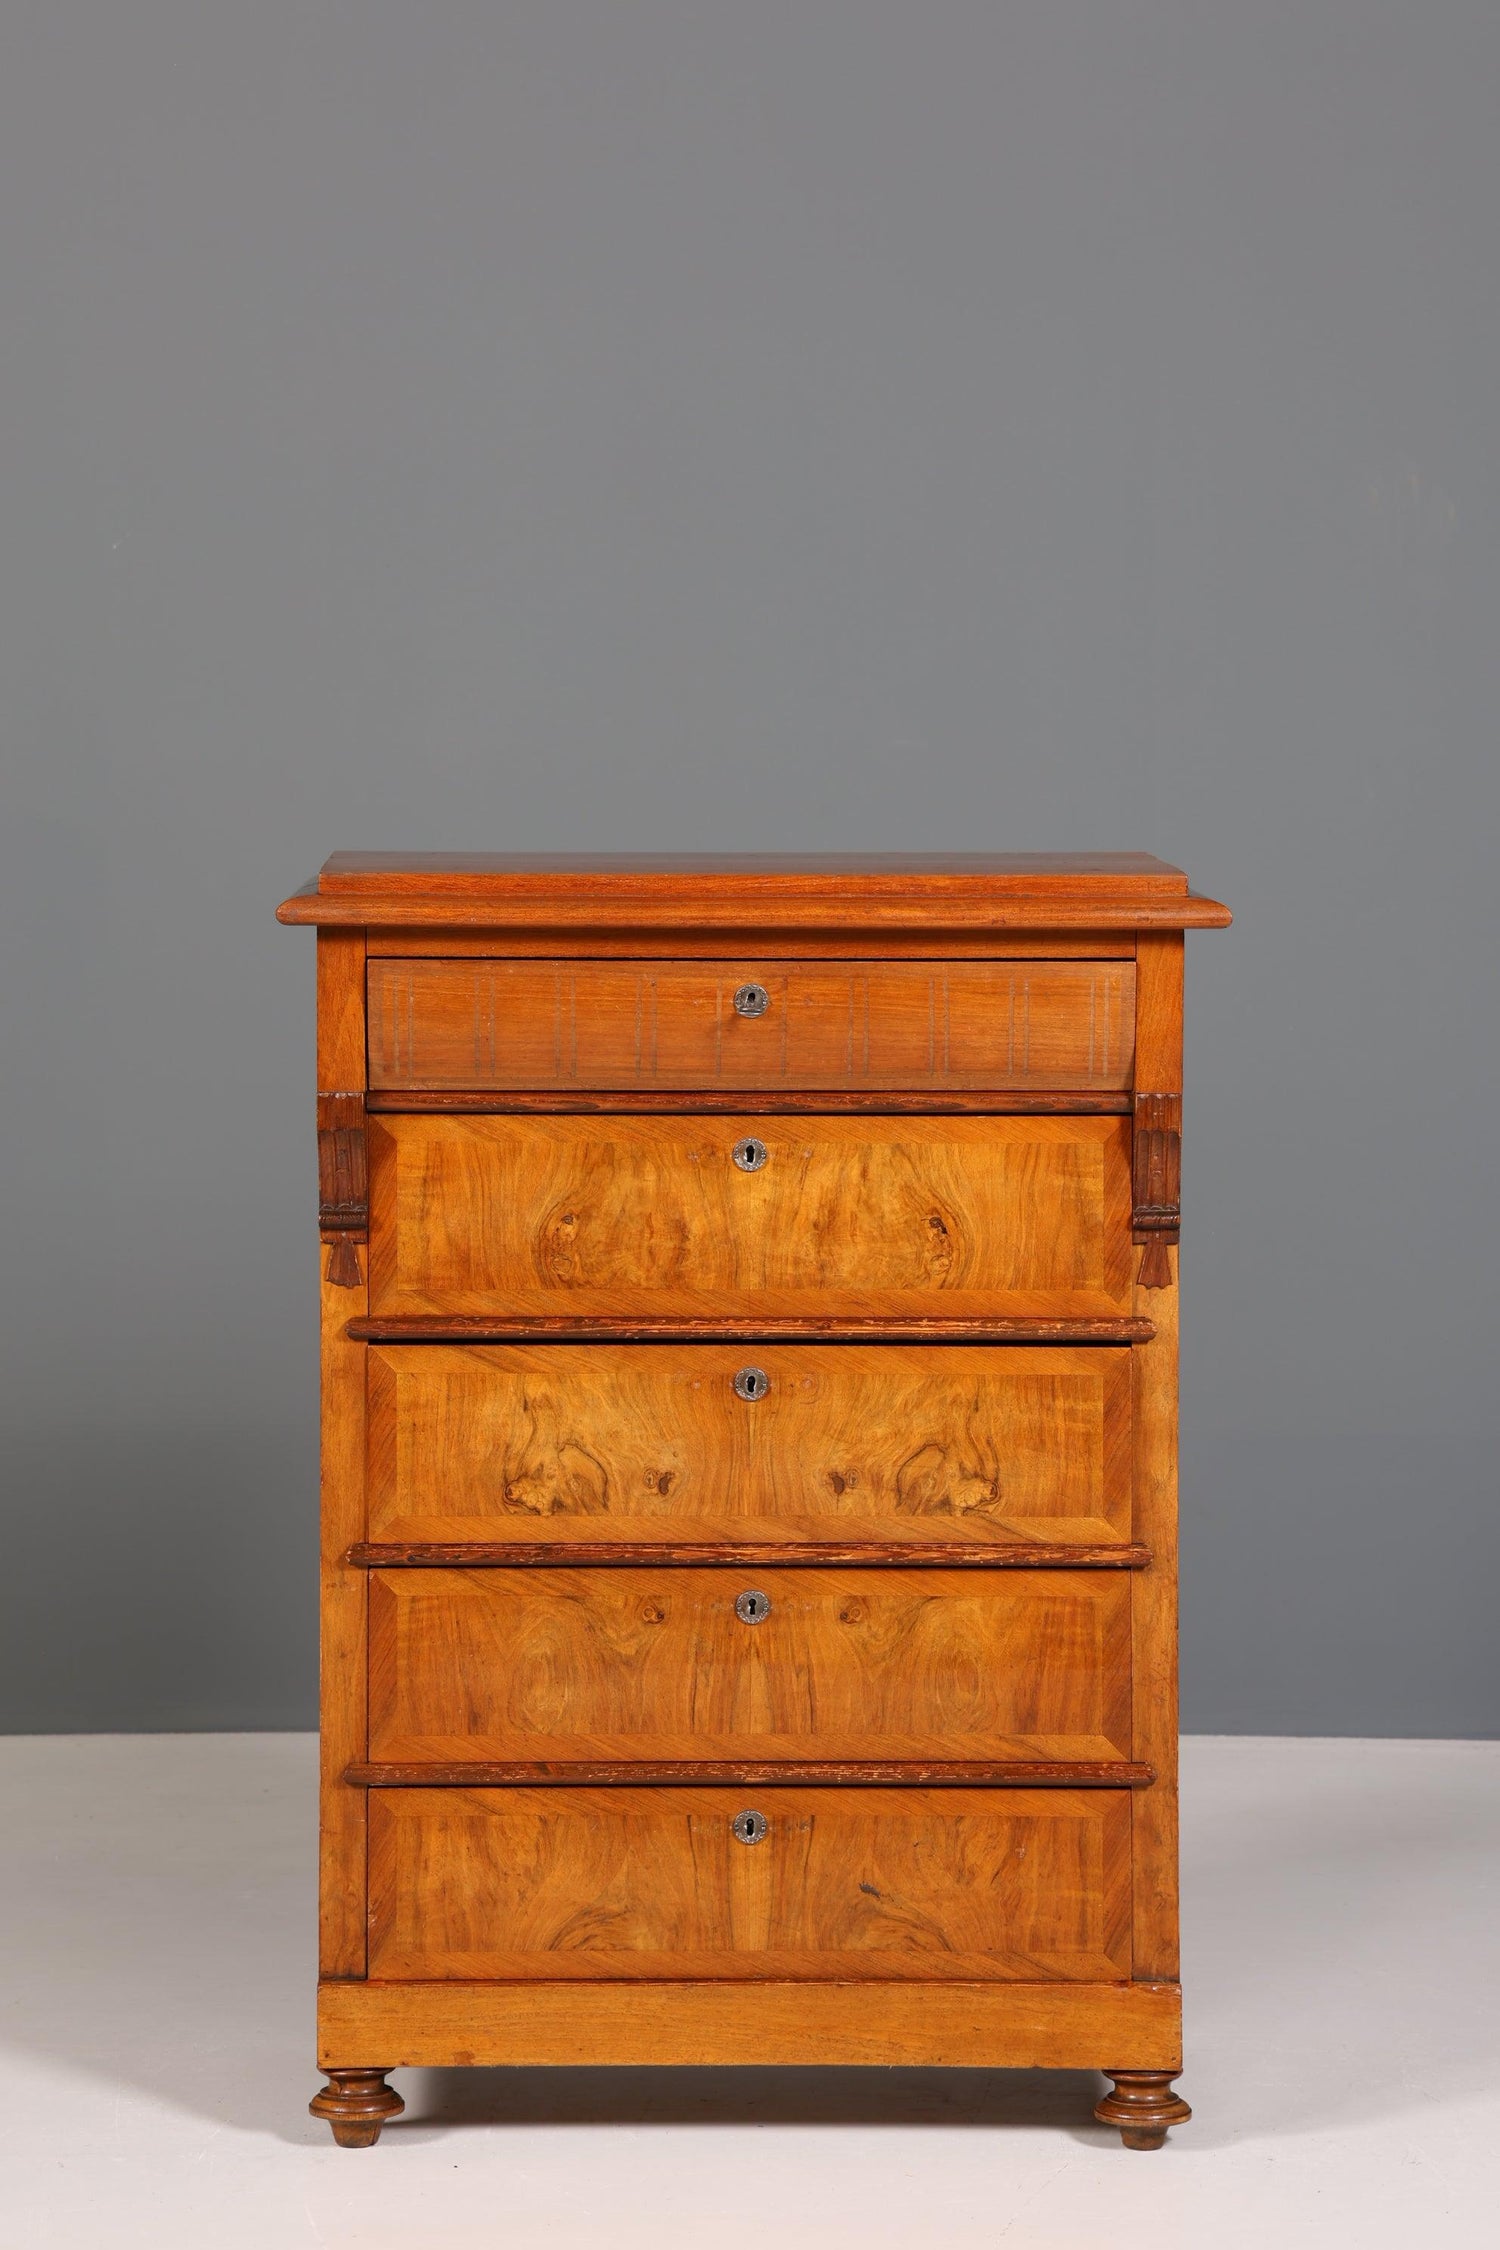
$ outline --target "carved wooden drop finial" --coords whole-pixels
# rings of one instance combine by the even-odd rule
[[[319,1171],[319,1224],[321,1241],[331,1246],[327,1279],[335,1286],[358,1288],[362,1279],[356,1243],[368,1241],[368,1192],[364,1095],[358,1092],[320,1093],[317,1098],[317,1128]]]
[[[377,2142],[383,2123],[404,2111],[404,2099],[386,2084],[384,2069],[349,2070],[331,2069],[326,2073],[328,2081],[308,2105],[311,2115],[328,2120],[336,2143],[342,2147],[368,2147]]]
[[[1172,1274],[1168,1246],[1179,1243],[1182,1101],[1180,1093],[1136,1093],[1134,1103],[1132,1236],[1135,1243],[1145,1246],[1139,1274],[1139,1286],[1148,1289],[1171,1287]]]
[[[1105,2074],[1113,2080],[1113,2090],[1098,2103],[1094,2113],[1098,2122],[1119,2127],[1125,2148],[1137,2150],[1160,2149],[1170,2126],[1187,2122],[1193,2115],[1188,2104],[1171,2089],[1175,2071],[1155,2072],[1107,2070]]]

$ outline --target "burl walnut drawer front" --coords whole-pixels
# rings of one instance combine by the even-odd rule
[[[763,1317],[1112,1317],[1131,1311],[1129,1128],[1117,1117],[636,1117],[399,1115],[370,1119],[370,1313],[390,1317],[449,1315],[726,1318]]]
[[[829,1760],[1129,1759],[1130,1753],[1130,1586],[1127,1572],[787,1568],[399,1569],[372,1573],[370,1592],[370,1760],[380,1763],[660,1759]]]
[[[968,1542],[1119,1543],[1131,1538],[1130,1351],[1115,1347],[760,1344],[744,1345],[371,1346],[367,1357],[369,1540],[380,1542],[717,1542],[963,1540]]]
[[[369,1976],[380,1979],[803,1978],[1111,1981],[1129,1977],[1129,1799],[1120,1791],[773,1789],[391,1789],[369,1794]]]
[[[1135,968],[1121,960],[1024,960],[1003,962],[571,961],[465,961],[391,958],[369,964],[369,1084],[376,1089],[812,1090],[1033,1089],[1123,1091],[1130,1086],[1134,1040]]]

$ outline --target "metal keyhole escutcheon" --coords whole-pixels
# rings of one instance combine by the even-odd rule
[[[733,1005],[736,1013],[743,1017],[752,1018],[758,1017],[766,1012],[770,1004],[770,995],[764,986],[754,982],[748,982],[737,988],[733,996]]]
[[[755,1366],[747,1366],[740,1369],[733,1378],[733,1387],[737,1396],[743,1400],[754,1401],[764,1398],[771,1388],[769,1377],[763,1369]]]
[[[755,1810],[744,1810],[735,1817],[732,1823],[732,1833],[743,1844],[752,1845],[764,1840],[769,1830],[769,1822],[763,1814]]]
[[[746,1590],[737,1596],[734,1606],[736,1615],[740,1621],[749,1624],[757,1624],[765,1620],[770,1614],[771,1604],[768,1596],[761,1590]]]
[[[734,1144],[732,1155],[735,1166],[746,1172],[755,1172],[762,1168],[768,1160],[769,1151],[763,1142],[753,1137],[744,1137]]]

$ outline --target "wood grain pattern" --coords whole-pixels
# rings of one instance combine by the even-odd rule
[[[669,1545],[639,1540],[604,1542],[582,1538],[568,1541],[514,1539],[500,1542],[360,1542],[351,1547],[348,1560],[361,1566],[379,1568],[407,1567],[510,1568],[576,1564],[594,1567],[707,1565],[879,1567],[892,1564],[907,1568],[1099,1568],[1138,1569],[1150,1564],[1150,1550],[1136,1542],[1107,1546],[981,1544],[958,1542],[871,1541],[862,1545],[823,1541],[697,1542]]]
[[[445,1982],[323,1983],[318,1992],[318,2060],[324,2070],[374,2052],[391,2058],[391,2066],[770,2065],[1098,2068],[1101,2054],[1171,2073],[1181,2069],[1181,1992],[1174,1983],[960,1983],[771,1981]]]
[[[1129,1975],[1129,1794],[1109,1791],[823,1791],[768,1787],[755,1801],[770,1829],[760,1844],[739,1843],[730,1824],[745,1808],[743,1792],[706,1790],[399,1790],[370,1792],[370,1954],[372,1975],[394,1978],[804,1978],[1100,1981]]]
[[[320,1644],[320,1968],[324,1977],[365,1975],[365,1804],[341,1780],[346,1766],[366,1753],[366,1591],[364,1575],[347,1561],[348,1547],[364,1535],[365,1385],[364,1350],[346,1335],[352,1288],[362,1291],[361,1250],[345,1237],[355,1268],[354,1283],[330,1269],[321,1279]],[[319,931],[317,946],[318,1083],[328,1088],[360,1088],[364,1073],[363,1001],[365,960],[362,932]]]
[[[1166,1284],[1153,1286],[1149,1300],[1158,1329],[1151,1343],[1132,1355],[1134,1384],[1135,1518],[1136,1535],[1154,1551],[1152,1567],[1131,1580],[1135,1689],[1133,1755],[1157,1768],[1158,1780],[1136,1803],[1133,1820],[1133,1907],[1137,1976],[1175,1979],[1179,1968],[1177,1743],[1178,1737],[1177,1517],[1178,1513],[1178,1326],[1177,1249],[1161,1248],[1168,1265]],[[1182,1084],[1183,939],[1179,936],[1146,936],[1141,939],[1138,1036],[1151,1084],[1174,1091]]]
[[[1183,872],[1145,854],[989,854],[821,856],[799,855],[503,855],[431,854],[335,854],[325,863],[316,888],[291,896],[277,911],[283,922],[394,928],[419,925],[591,931],[596,943],[611,931],[658,928],[863,931],[1222,927],[1231,919],[1219,903],[1190,895]]]
[[[596,1759],[1104,1759],[1130,1756],[1129,1580],[1116,1573],[853,1572],[761,1569],[754,1585],[771,1606],[763,1622],[745,1623],[735,1612],[746,1574],[707,1569],[374,1572],[369,1586],[369,1757],[376,1762]]]
[[[371,1121],[371,1311],[379,1316],[483,1313],[627,1316],[668,1310],[692,1318],[1028,1314],[1056,1318],[1121,1316],[1131,1310],[1129,1130],[1118,1118],[757,1118],[755,1136],[769,1153],[761,1169],[744,1172],[732,1161],[737,1122],[688,1117],[385,1117]]]
[[[368,966],[370,1083],[378,1088],[754,1089],[922,1089],[1071,1088],[1121,1091],[1131,1084],[1135,1001],[1133,963],[1113,961],[899,963],[766,960],[743,956],[726,962],[374,960]],[[767,1002],[758,1016],[736,1013],[736,990],[759,986]]]
[[[893,1761],[889,1760],[599,1760],[460,1762],[454,1764],[371,1762],[350,1766],[344,1778],[353,1787],[423,1787],[598,1786],[621,1787],[763,1785],[835,1787],[884,1786],[959,1787],[988,1786],[1145,1787],[1155,1779],[1153,1768],[1126,1760]]]
[[[1099,1543],[1129,1539],[1131,1505],[1130,1350],[760,1344],[753,1363],[770,1382],[767,1395],[746,1401],[733,1386],[748,1357],[744,1346],[698,1345],[373,1346],[368,1354],[369,1534],[372,1541],[684,1541],[903,1540],[946,1532],[979,1542]]]

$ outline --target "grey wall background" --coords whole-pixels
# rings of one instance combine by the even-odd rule
[[[1236,907],[1236,929],[1190,939],[1186,1207],[1184,1722],[1195,1729],[1460,1735],[1496,1732],[1494,1326],[1496,710],[1500,710],[1500,13],[1486,0],[921,0],[342,0],[229,7],[158,0],[13,0],[0,25],[0,678],[6,1251],[0,1307],[6,1497],[0,1723],[17,1730],[304,1726],[315,1712],[312,941],[273,924],[273,905],[333,847],[1154,848]]]

